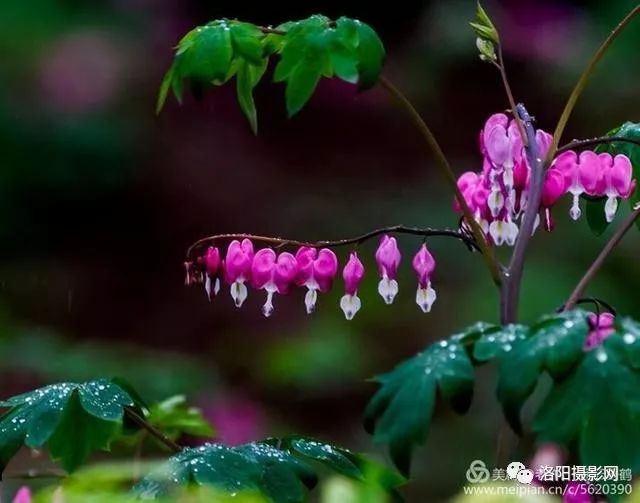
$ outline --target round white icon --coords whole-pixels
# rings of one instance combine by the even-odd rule
[[[517,478],[518,473],[526,468],[524,464],[520,462],[511,462],[507,467],[506,472],[509,479],[513,480]]]
[[[534,473],[532,470],[528,469],[520,469],[516,477],[518,481],[519,482],[523,484],[531,484],[532,481],[534,477]]]

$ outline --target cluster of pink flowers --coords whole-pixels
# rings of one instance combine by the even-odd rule
[[[262,311],[267,318],[274,312],[273,299],[275,294],[288,294],[293,287],[306,287],[305,304],[307,313],[313,313],[320,293],[326,293],[331,289],[339,268],[338,259],[333,251],[327,248],[320,249],[304,246],[300,247],[295,255],[288,252],[277,253],[271,248],[265,248],[255,251],[253,242],[249,239],[231,241],[223,260],[220,250],[211,245],[204,254],[192,262],[186,262],[186,284],[202,283],[210,300],[220,292],[222,281],[230,286],[230,294],[236,307],[241,307],[248,296],[248,286],[267,292]],[[395,238],[384,234],[375,255],[380,277],[378,291],[386,304],[392,304],[398,292],[397,272],[401,261],[401,254]],[[436,294],[431,285],[431,276],[437,264],[424,243],[413,258],[412,265],[418,280],[416,302],[423,312],[429,312],[436,299]],[[356,252],[352,252],[342,271],[345,293],[339,304],[347,319],[351,320],[362,306],[357,291],[365,273],[365,269]]]
[[[509,119],[505,114],[497,113],[489,118],[480,134],[480,149],[483,156],[483,166],[481,172],[465,172],[458,178],[458,186],[475,219],[492,242],[498,246],[503,244],[514,245],[519,229],[518,222],[527,206],[531,175],[531,170],[518,126],[514,119]],[[617,210],[618,198],[628,198],[635,188],[636,181],[632,179],[632,164],[626,155],[611,156],[607,153],[597,153],[587,150],[579,153],[570,150],[562,153],[555,158],[545,175],[541,202],[534,229],[538,227],[541,213],[544,218],[544,228],[549,231],[554,227],[550,209],[567,192],[573,196],[570,217],[577,220],[581,214],[579,203],[580,195],[595,198],[606,197],[605,210],[606,221],[611,222]],[[551,135],[541,130],[536,130],[537,152],[541,159],[547,156],[552,139]],[[457,200],[454,205],[457,212],[462,212]]]

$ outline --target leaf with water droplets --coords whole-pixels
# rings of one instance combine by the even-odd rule
[[[146,499],[152,499],[168,495],[178,486],[193,482],[199,485],[210,485],[222,491],[232,494],[240,492],[260,492],[276,503],[302,503],[306,496],[304,487],[313,487],[317,481],[314,471],[289,454],[267,444],[253,443],[235,447],[228,447],[217,444],[206,444],[197,448],[186,448],[181,452],[173,456],[159,468],[141,480],[134,489],[137,494]]]
[[[577,445],[580,465],[605,466],[614,466],[633,469],[634,474],[640,467],[640,373],[630,365],[625,348],[634,342],[624,340],[625,332],[619,331],[605,340],[602,344],[589,351],[570,374],[554,379],[553,387],[538,410],[534,422],[533,428],[539,442],[553,442],[568,446]]]
[[[8,412],[0,418],[0,461],[4,468],[23,443],[30,448],[39,448],[47,442],[52,459],[59,460],[66,470],[71,472],[86,460],[92,450],[108,448],[109,443],[121,432],[125,407],[139,408],[138,403],[118,385],[105,379],[83,383],[61,383],[48,386],[1,401],[0,406],[11,408]]]
[[[542,372],[547,371],[555,378],[567,373],[579,362],[583,355],[583,346],[588,330],[585,311],[573,310],[568,312],[547,316],[531,327],[526,339],[516,341],[508,357],[501,359],[497,388],[497,394],[507,420],[513,429],[519,434],[522,430],[520,419],[520,409],[533,391]]]
[[[364,418],[365,428],[374,435],[374,441],[388,444],[393,462],[404,475],[409,474],[412,449],[417,444],[423,443],[426,439],[434,407],[436,392],[438,389],[445,399],[449,400],[458,412],[465,412],[470,404],[473,389],[474,375],[473,367],[463,344],[465,339],[477,336],[478,330],[487,326],[483,324],[474,326],[448,339],[434,344],[419,354],[397,366],[394,370],[375,379],[381,386],[368,404]]]
[[[480,362],[484,362],[495,358],[500,359],[507,357],[510,353],[515,345],[526,338],[529,332],[529,328],[527,326],[515,324],[510,324],[505,326],[495,326],[491,329],[483,331],[479,340],[474,344],[473,357]]]

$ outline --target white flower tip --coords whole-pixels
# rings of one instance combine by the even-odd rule
[[[416,302],[423,312],[426,313],[430,312],[432,305],[435,301],[437,297],[435,290],[428,284],[426,288],[418,288],[416,294]]]
[[[274,292],[272,291],[268,291],[267,296],[265,303],[262,308],[262,312],[265,317],[268,318],[272,315],[274,311],[273,300],[273,296]]]
[[[230,294],[234,301],[234,305],[238,308],[242,306],[248,295],[248,290],[246,286],[243,282],[237,281],[231,284],[230,290]]]
[[[617,211],[618,201],[616,197],[608,197],[608,198],[605,204],[605,216],[607,223],[611,223],[613,220]]]
[[[306,310],[307,314],[312,314],[315,310],[317,300],[318,296],[316,289],[309,289],[305,296],[305,302]]]
[[[357,295],[352,295],[346,294],[341,298],[340,302],[340,306],[344,313],[347,320],[352,320],[361,307],[361,301]]]
[[[211,279],[207,274],[204,286],[205,291],[207,295],[209,301],[211,301],[211,295],[212,291],[211,286]]]
[[[390,279],[385,277],[380,280],[378,287],[378,292],[384,300],[387,305],[392,304],[399,290],[398,284],[395,279]]]
[[[579,197],[578,193],[573,195],[573,200],[572,205],[569,211],[570,216],[573,220],[577,220],[580,218],[581,214],[581,210],[579,204]]]

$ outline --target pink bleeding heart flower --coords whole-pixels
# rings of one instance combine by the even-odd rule
[[[550,232],[553,228],[553,221],[551,216],[550,209],[566,191],[565,178],[562,172],[556,168],[546,170],[541,200],[541,206],[544,212],[545,219],[544,226],[546,230]]]
[[[618,196],[625,199],[629,197],[634,190],[637,182],[633,179],[633,173],[632,164],[627,156],[620,154],[614,157],[604,170],[604,195],[608,196],[605,205],[605,215],[607,222],[611,222],[616,215],[618,203]]]
[[[418,277],[418,286],[416,296],[416,302],[425,314],[430,311],[432,305],[435,301],[437,296],[435,290],[431,287],[431,283],[430,279],[436,265],[435,259],[428,250],[424,243],[411,262]]]
[[[290,253],[284,252],[277,256],[273,249],[266,248],[260,250],[255,254],[251,268],[251,277],[252,285],[258,289],[264,289],[267,293],[267,298],[262,310],[265,317],[270,317],[274,311],[273,302],[273,296],[275,293],[284,294],[288,293],[297,275],[298,269],[296,258]]]
[[[615,332],[615,319],[613,314],[607,312],[598,314],[589,313],[587,319],[590,330],[585,341],[584,350],[589,350],[598,346],[607,338]]]
[[[13,499],[13,503],[32,503],[32,497],[30,489],[26,486],[22,486],[18,491]]]
[[[398,269],[401,259],[401,255],[395,237],[384,235],[378,248],[375,255],[381,278],[378,287],[378,291],[387,305],[392,303],[399,290],[396,278]]]
[[[298,267],[296,282],[297,286],[306,286],[308,290],[305,296],[305,304],[307,313],[310,314],[314,311],[317,300],[318,292],[327,293],[330,289],[338,269],[338,261],[334,252],[329,249],[323,249],[319,250],[309,247],[301,247],[295,255]]]
[[[245,283],[251,279],[251,271],[254,258],[254,250],[253,243],[248,239],[243,239],[242,243],[236,240],[231,242],[228,248],[224,262],[224,272],[226,281],[230,284],[230,293],[237,308],[241,307],[248,295],[248,291]]]
[[[205,282],[205,290],[210,301],[213,293],[214,296],[218,294],[220,289],[220,281],[219,276],[221,265],[220,253],[217,247],[209,246],[204,260],[205,264],[206,279]]]
[[[363,278],[365,273],[364,267],[362,263],[359,259],[356,252],[352,252],[343,270],[343,277],[345,285],[345,294],[340,301],[340,306],[344,313],[347,320],[352,320],[361,307],[361,302],[357,294],[359,285]]]
[[[568,192],[572,194],[572,204],[569,213],[573,220],[577,220],[581,214],[581,210],[579,204],[579,197],[584,191],[580,177],[578,158],[577,154],[573,151],[569,150],[560,154],[554,161],[551,167],[560,171],[565,176],[565,185]]]

